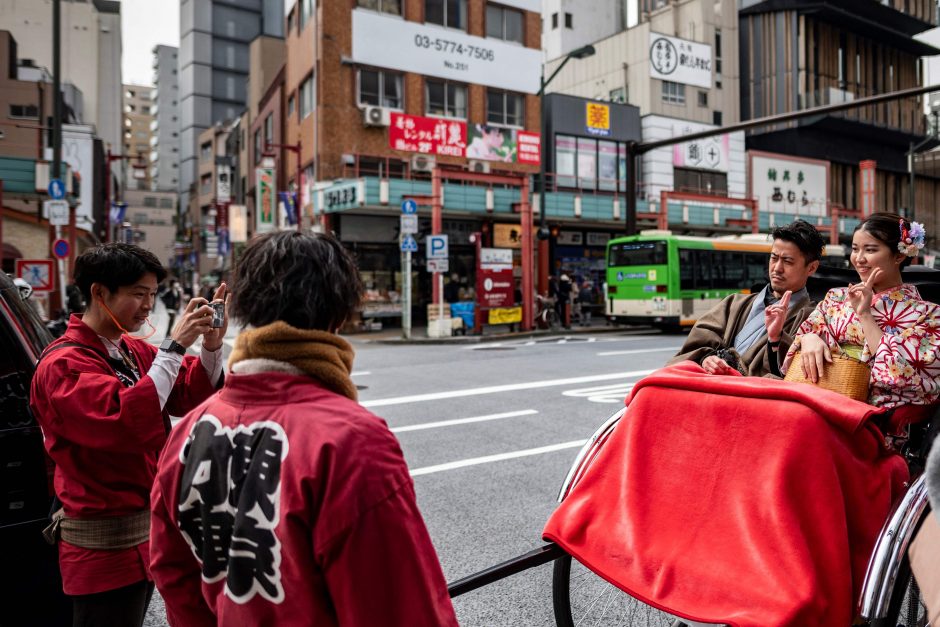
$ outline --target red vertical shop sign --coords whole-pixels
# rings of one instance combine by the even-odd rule
[[[506,307],[512,307],[514,303],[513,254],[512,249],[492,248],[481,248],[477,276],[477,301],[479,306],[486,309]]]

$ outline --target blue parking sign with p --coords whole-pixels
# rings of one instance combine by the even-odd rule
[[[428,235],[426,240],[427,246],[427,257],[432,258],[441,259],[448,258],[449,254],[448,247],[448,235]]]
[[[60,200],[64,198],[65,194],[65,185],[61,179],[52,179],[49,183],[47,191],[50,197],[54,200]]]

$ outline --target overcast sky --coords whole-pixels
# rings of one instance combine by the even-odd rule
[[[122,64],[123,83],[127,84],[152,85],[153,61],[152,49],[157,43],[179,47],[179,0],[121,0],[123,57]]]

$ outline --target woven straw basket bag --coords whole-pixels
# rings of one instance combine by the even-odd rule
[[[801,364],[801,354],[798,350],[794,356],[784,378],[785,381],[806,383],[839,393],[858,401],[867,402],[869,390],[871,371],[868,364],[851,355],[846,349],[855,349],[859,347],[845,347],[839,346],[840,352],[832,356],[833,362],[825,366],[824,372],[815,385],[803,375]]]

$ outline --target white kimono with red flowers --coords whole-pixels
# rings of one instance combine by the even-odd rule
[[[802,324],[784,362],[783,371],[787,368],[795,352],[800,349],[802,334],[814,333],[823,339],[832,350],[838,351],[838,344],[863,346],[861,359],[871,366],[871,382],[868,403],[880,407],[891,408],[903,405],[923,405],[935,402],[940,394],[940,306],[922,299],[915,285],[904,284],[874,295],[871,310],[878,325],[884,332],[881,342],[873,347],[866,344],[861,324],[854,311],[847,301],[848,288],[833,288]]]

